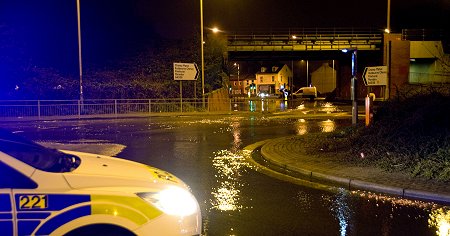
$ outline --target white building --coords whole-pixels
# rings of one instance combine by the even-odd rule
[[[265,67],[261,67],[260,71],[256,73],[254,81],[248,81],[248,85],[254,84],[256,87],[256,93],[265,93],[275,95],[281,95],[283,89],[291,90],[291,87],[293,75],[291,69],[285,64],[283,65],[277,65],[270,68]]]
[[[410,41],[410,54],[409,83],[449,83],[450,71],[450,55],[444,53],[443,46],[441,41]]]

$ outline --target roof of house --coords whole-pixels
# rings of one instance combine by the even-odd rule
[[[261,70],[256,73],[257,74],[278,74],[285,65],[286,64],[276,64],[278,65],[273,65],[270,67],[261,67]],[[266,68],[267,70],[264,72],[262,72],[262,68]]]
[[[255,74],[240,74],[239,79],[241,81],[250,80],[254,80],[255,78]],[[229,78],[230,81],[236,81],[238,80],[237,75],[231,75]]]

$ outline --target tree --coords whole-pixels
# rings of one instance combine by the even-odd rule
[[[225,35],[219,34],[213,34],[207,35],[207,39],[205,45],[204,51],[205,55],[205,86],[208,92],[219,88],[226,87],[229,79],[227,75],[224,71],[224,68],[226,68],[225,57],[226,59],[227,45],[227,40]]]

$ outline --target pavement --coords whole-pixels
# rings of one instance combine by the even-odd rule
[[[263,157],[270,165],[270,170],[254,161],[252,162],[258,166],[257,170],[273,176],[276,175],[281,179],[293,182],[301,181],[310,185],[323,186],[322,184],[329,186],[337,186],[345,188],[349,190],[360,190],[386,194],[411,199],[430,201],[446,205],[450,205],[450,184],[431,180],[413,177],[404,173],[395,173],[387,172],[379,168],[351,166],[345,163],[341,163],[337,162],[331,158],[319,155],[307,155],[303,146],[301,137],[297,136],[288,136],[280,138],[271,139],[248,146],[244,149],[252,152],[259,148]]]

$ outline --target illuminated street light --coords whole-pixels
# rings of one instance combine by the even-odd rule
[[[239,75],[240,77],[240,65],[238,63],[234,63],[234,66],[238,67],[237,68],[237,77],[239,92],[240,95],[242,91],[241,92],[240,80]]]

